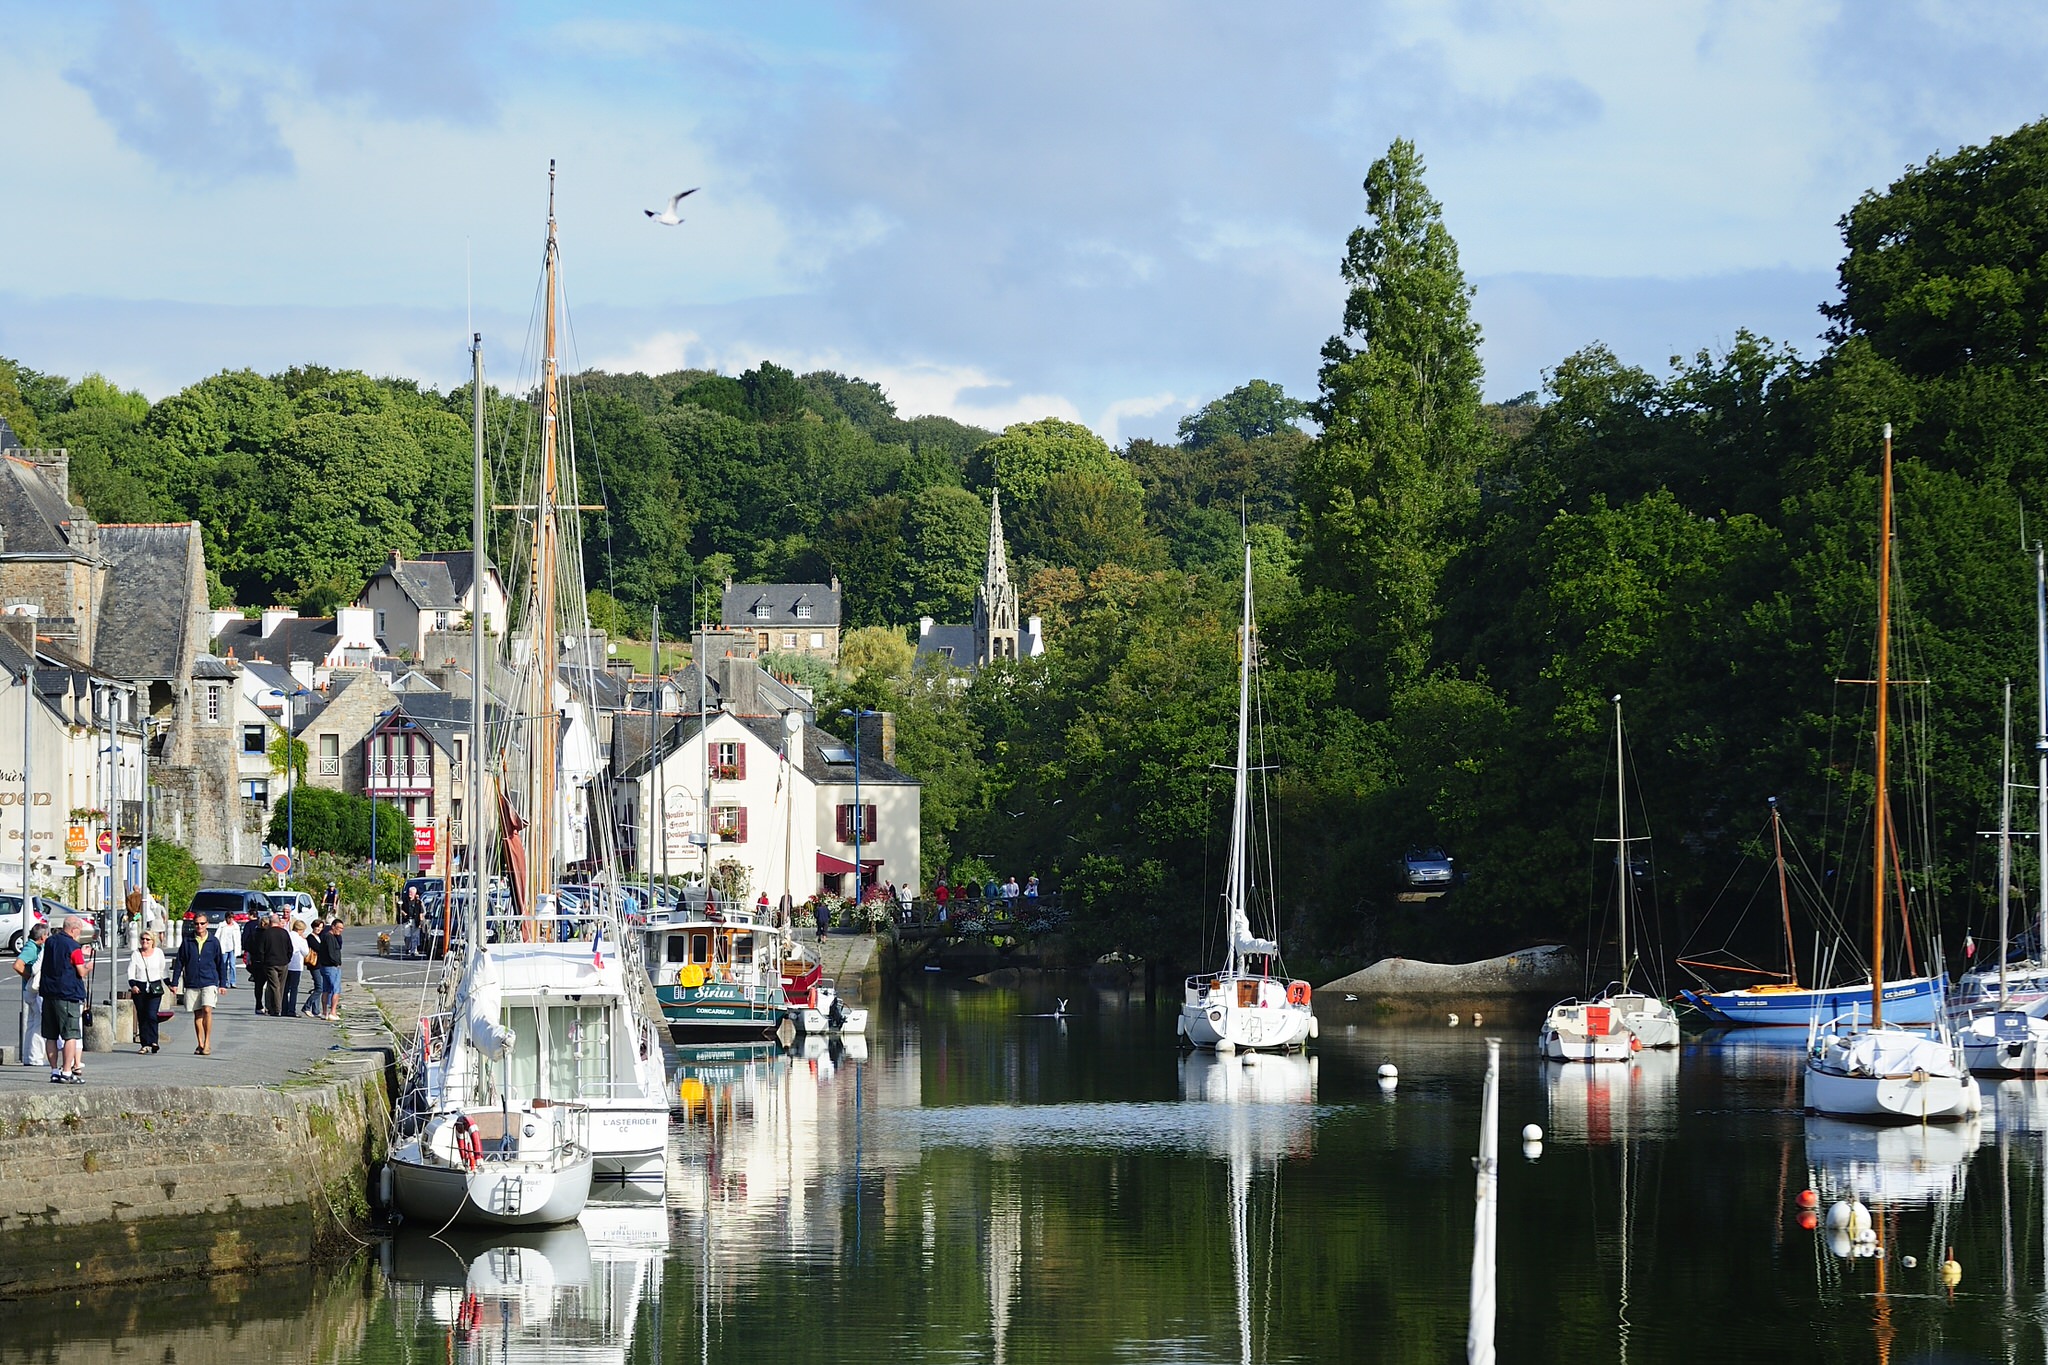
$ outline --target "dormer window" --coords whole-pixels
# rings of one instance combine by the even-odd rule
[[[796,606],[795,613],[796,618],[800,620],[809,620],[812,616],[812,606],[807,602],[801,602]]]
[[[767,601],[764,599],[757,602],[753,609],[753,615],[760,620],[768,620],[772,614],[772,609]]]

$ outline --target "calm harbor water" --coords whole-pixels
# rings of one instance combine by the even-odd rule
[[[1503,1036],[1499,1333],[1502,1361],[2041,1361],[2048,1358],[2048,1083],[1991,1086],[1984,1120],[1961,1128],[1876,1130],[1805,1118],[1798,1110],[1800,1040],[1706,1039],[1626,1068],[1543,1068],[1520,1021],[1500,1029],[1327,1025],[1312,1058],[1219,1063],[1175,1051],[1170,1003],[1063,983],[1070,1015],[1051,1019],[1055,989],[954,988],[929,977],[881,1010],[866,1048],[677,1057],[669,1187],[665,1202],[591,1209],[579,1227],[518,1237],[402,1233],[337,1266],[155,1285],[0,1307],[0,1358],[62,1361],[581,1362],[1446,1362],[1463,1360],[1484,1032]],[[1877,1210],[1887,1255],[1843,1259],[1796,1221],[1796,1193],[1860,1190]],[[1547,1130],[1540,1158],[1523,1156],[1517,1133],[1529,1121]],[[1374,1072],[1389,1059],[1401,1068],[1399,1089],[1383,1095]],[[1950,1246],[1963,1276],[1951,1293],[1937,1269]]]

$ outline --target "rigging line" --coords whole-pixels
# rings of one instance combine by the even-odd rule
[[[586,428],[599,487],[598,504],[607,508],[603,516],[607,591],[614,600],[618,600],[614,546],[614,518],[605,484],[603,458],[596,448],[594,431],[586,418]],[[585,398],[590,393],[572,312],[568,303],[569,296],[566,275],[558,257],[558,275],[562,277],[562,314],[571,352],[578,370],[568,378],[572,387],[581,385]],[[581,531],[579,514],[578,524],[579,540]],[[583,586],[587,598],[587,582]]]
[[[1641,814],[1641,838],[1650,845],[1646,861],[1650,881],[1646,922],[1648,932],[1642,936],[1654,945],[1660,970],[1665,956],[1660,903],[1657,890],[1655,845],[1639,770],[1634,760],[1633,749],[1624,730],[1620,759],[1629,774],[1634,776],[1638,810]],[[1625,903],[1632,906],[1638,904],[1632,870],[1627,847],[1619,850],[1622,859],[1620,868],[1628,895]],[[1652,974],[1652,982],[1659,994],[1663,994],[1663,982]],[[1630,965],[1623,963],[1624,973]]]

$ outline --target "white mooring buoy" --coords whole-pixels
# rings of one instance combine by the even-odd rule
[[[1522,1130],[1522,1137],[1525,1142],[1531,1142],[1540,1143],[1544,1136],[1542,1128],[1538,1124],[1528,1123]]]

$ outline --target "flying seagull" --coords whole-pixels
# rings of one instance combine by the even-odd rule
[[[677,213],[678,206],[683,199],[696,192],[698,186],[673,195],[666,211],[644,210],[646,216],[664,225],[678,225],[684,221]]]

